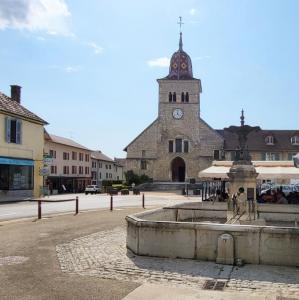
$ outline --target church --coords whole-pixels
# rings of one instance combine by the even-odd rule
[[[221,134],[212,128],[201,118],[200,111],[200,95],[202,91],[201,80],[193,77],[192,62],[190,57],[183,49],[182,33],[180,31],[179,48],[171,57],[169,69],[169,74],[165,77],[157,80],[159,87],[159,100],[158,115],[156,119],[146,128],[123,150],[127,152],[126,163],[126,170],[132,170],[138,175],[144,174],[156,181],[171,182],[183,182],[194,178],[196,180],[200,171],[210,166],[214,158],[214,152],[223,149],[224,138]]]

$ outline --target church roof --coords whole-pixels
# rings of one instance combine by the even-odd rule
[[[170,62],[169,73],[165,78],[166,79],[181,80],[195,79],[193,77],[192,66],[192,62],[190,57],[184,50],[183,52],[182,32],[180,32],[179,50],[174,53],[171,58]]]
[[[142,131],[139,135],[126,146],[123,150],[123,151],[127,152],[128,147],[136,141],[142,134],[152,126],[158,121],[158,118],[156,118],[153,122]]]

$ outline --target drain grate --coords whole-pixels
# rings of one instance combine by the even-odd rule
[[[203,289],[210,290],[215,290],[222,291],[225,287],[227,282],[222,280],[220,281],[213,279],[215,280],[206,280],[203,285]]]

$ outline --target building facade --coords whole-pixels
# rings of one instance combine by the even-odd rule
[[[262,130],[252,132],[248,134],[247,139],[247,144],[250,155],[253,161],[292,161],[294,156],[299,152],[299,130]],[[219,153],[215,152],[215,159],[217,160],[221,159],[230,160],[234,160],[235,150],[238,146],[238,137],[226,129],[217,131],[223,136],[225,142],[224,143],[222,151],[219,151]]]
[[[208,167],[213,160],[214,150],[223,148],[223,138],[218,132],[214,130],[201,118],[200,111],[200,96],[202,89],[200,80],[193,77],[191,57],[183,50],[182,33],[180,33],[179,50],[173,54],[170,62],[169,73],[165,78],[158,79],[159,89],[159,103],[157,119],[151,124],[123,150],[127,152],[126,163],[126,170],[132,170],[139,175],[144,174],[156,181],[167,181],[182,182],[191,178],[196,179],[199,171]]]
[[[92,164],[91,169],[92,183],[101,187],[102,185],[102,181],[104,180],[117,181],[123,181],[124,179],[123,167],[118,163],[107,156],[100,151],[95,151],[91,153],[91,158]]]
[[[52,194],[63,192],[83,192],[87,185],[91,184],[91,153],[92,151],[70,139],[50,134],[45,133],[45,154],[49,155],[52,159],[52,161],[49,165],[49,175],[47,178],[47,183]]]
[[[27,197],[39,197],[43,183],[43,178],[40,174],[40,170],[43,166],[44,130],[44,126],[48,123],[21,105],[21,87],[16,85],[11,85],[11,98],[0,92],[0,133],[1,131],[0,140],[0,201],[23,199]]]

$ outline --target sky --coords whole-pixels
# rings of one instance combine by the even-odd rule
[[[201,79],[203,92],[201,96],[201,117],[213,128],[218,129],[239,124],[240,110],[245,109],[245,123],[265,129],[299,129],[298,114],[299,61],[299,1],[294,0],[123,0],[0,0],[0,91],[10,96],[10,84],[22,85],[22,105],[46,120],[49,124],[46,128],[49,133],[73,139],[91,149],[101,151],[111,157],[125,157],[123,150],[133,139],[157,117],[158,103],[158,84],[155,79],[167,76],[170,56],[178,49],[179,35],[178,17],[182,16],[184,23],[182,27],[184,49],[192,59],[194,77]]]

